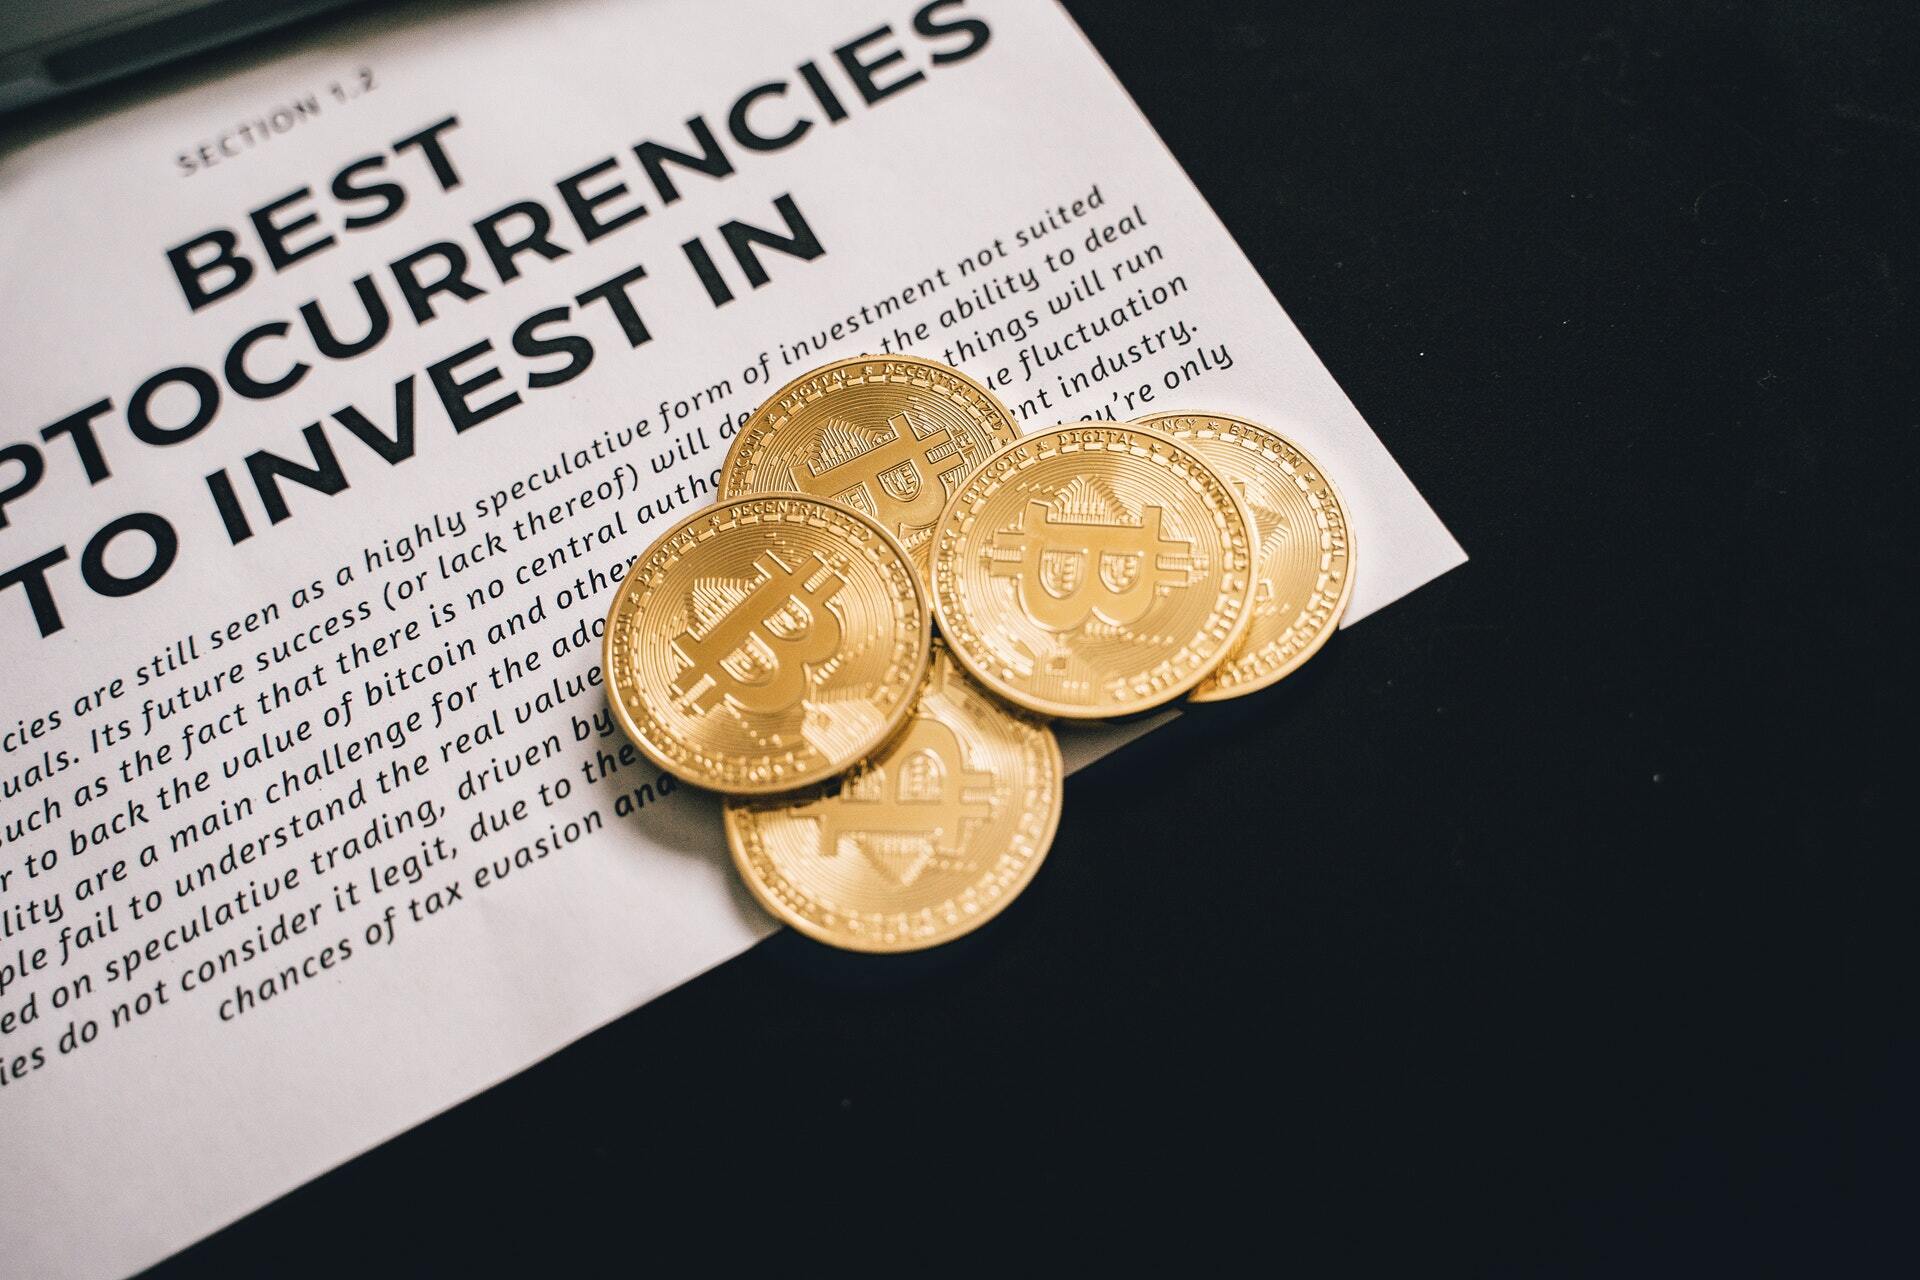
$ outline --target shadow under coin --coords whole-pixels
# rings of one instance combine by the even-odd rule
[[[1033,902],[1041,896],[1048,869],[1043,864],[1033,882],[1016,899],[984,925],[949,942],[925,950],[880,954],[841,950],[816,941],[788,927],[760,945],[760,955],[787,974],[820,987],[848,991],[885,992],[975,973],[994,964],[1005,954],[1016,949],[1027,928]]]
[[[624,840],[634,858],[673,856],[709,864],[720,871],[734,905],[746,916],[764,918],[767,914],[739,878],[726,844],[719,794],[680,781],[644,760],[625,766],[602,783],[615,793],[603,803],[608,815],[607,831],[615,840]]]

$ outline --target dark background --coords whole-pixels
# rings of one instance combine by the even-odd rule
[[[1303,673],[1267,695],[1195,713],[1069,783],[1066,820],[1044,873],[1000,922],[956,948],[893,962],[839,956],[786,934],[239,1223],[162,1267],[162,1275],[522,1268],[557,1254],[639,1269],[681,1249],[715,1269],[759,1254],[806,1266],[915,1269],[979,1252],[1003,1269],[1068,1256],[1177,1257],[1185,1271],[1240,1245],[1274,1272],[1330,1248],[1340,1267],[1567,1274],[1873,1274],[1914,1265],[1888,1227],[1916,1189],[1903,1057],[1911,1046],[1913,901],[1886,884],[1912,783],[1892,762],[1912,705],[1916,234],[1920,210],[1920,40],[1903,4],[1677,3],[1076,3],[1069,6],[1346,389],[1474,558],[1336,641]]]

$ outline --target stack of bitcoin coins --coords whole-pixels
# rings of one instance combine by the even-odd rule
[[[604,673],[615,715],[643,753],[684,781],[724,793],[727,843],[748,887],[775,916],[828,945],[878,953],[939,945],[989,921],[1031,881],[1056,832],[1063,799],[1063,761],[1048,719],[1098,720],[1131,716],[1172,702],[1228,699],[1272,685],[1311,657],[1336,627],[1352,587],[1352,541],[1338,491],[1304,452],[1260,424],[1219,414],[1170,412],[1128,423],[1076,422],[1026,435],[988,389],[947,365],[911,357],[855,357],[818,368],[778,391],[740,429],[724,463],[719,502],[678,522],[635,559],[616,596],[605,628]]]

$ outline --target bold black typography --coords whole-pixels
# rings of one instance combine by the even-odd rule
[[[324,364],[350,361],[378,348],[398,331],[422,330],[458,307],[538,276],[541,267],[609,242],[694,189],[725,181],[754,155],[778,153],[926,81],[931,70],[970,59],[990,42],[987,23],[964,14],[964,0],[933,0],[912,13],[909,35],[883,24],[733,96],[724,110],[693,115],[669,138],[649,137],[616,154],[573,165],[550,185],[490,210],[344,283],[336,281],[280,315],[246,326],[213,361],[168,363],[121,393],[102,396],[0,450],[0,539],[41,505],[72,504],[55,482],[77,474],[96,487],[147,454],[197,439],[252,403],[267,404],[302,384]],[[376,406],[345,405],[302,428],[295,448],[254,450],[188,486],[206,495],[230,544],[294,516],[290,489],[331,496],[346,490],[357,467],[407,462],[417,454],[416,428],[424,423],[454,438],[584,374],[603,350],[633,351],[653,337],[640,300],[649,270],[629,255],[587,289],[545,299],[497,338],[450,342],[442,356],[394,382]],[[345,242],[462,188],[464,152],[458,115],[449,114],[257,206],[163,252],[187,316],[221,315],[263,279],[303,276]],[[0,596],[16,585],[42,637],[63,629],[59,600],[74,578],[99,597],[133,596],[162,579],[182,555],[181,534],[163,514],[140,510],[106,521],[77,550],[58,545],[0,570]],[[826,250],[790,192],[774,198],[767,214],[728,221],[679,245],[679,255],[715,308],[771,281],[770,256],[811,262]],[[255,425],[244,421],[225,430],[250,436]]]

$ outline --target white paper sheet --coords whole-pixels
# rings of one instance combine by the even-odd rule
[[[0,167],[0,309],[7,353],[0,411],[0,599],[5,797],[0,835],[0,1270],[19,1275],[111,1276],[149,1263],[737,953],[773,927],[734,883],[710,798],[663,791],[659,773],[634,758],[600,779],[592,761],[621,751],[597,684],[595,625],[620,568],[664,523],[700,503],[732,423],[808,364],[899,346],[961,364],[1038,426],[1068,418],[1204,405],[1267,420],[1311,450],[1342,483],[1360,556],[1352,622],[1459,562],[1462,553],[1335,384],[1090,47],[1056,7],[1015,0],[451,5],[332,28],[267,61],[10,143]],[[389,265],[444,240],[466,257],[465,288],[427,294],[417,320]],[[392,316],[385,339],[351,358],[321,355],[301,308],[318,308],[343,344],[368,332],[352,281],[365,274]],[[521,201],[537,206],[497,224],[506,244],[545,217],[552,248],[510,257],[507,283],[473,224]],[[644,141],[702,154],[700,116],[731,173],[667,161],[668,202],[632,148]],[[236,278],[213,240],[167,255],[220,228],[253,268],[245,284],[191,307]],[[685,245],[698,239],[732,299],[718,306]],[[456,432],[448,402],[474,412],[510,394],[520,403]],[[396,436],[396,382],[412,392],[412,448]],[[412,270],[425,287],[449,264],[431,249]],[[581,296],[638,266],[620,298]],[[567,350],[528,337],[590,342],[590,365]],[[218,475],[241,515],[223,521]],[[283,769],[310,779],[284,796]]]

